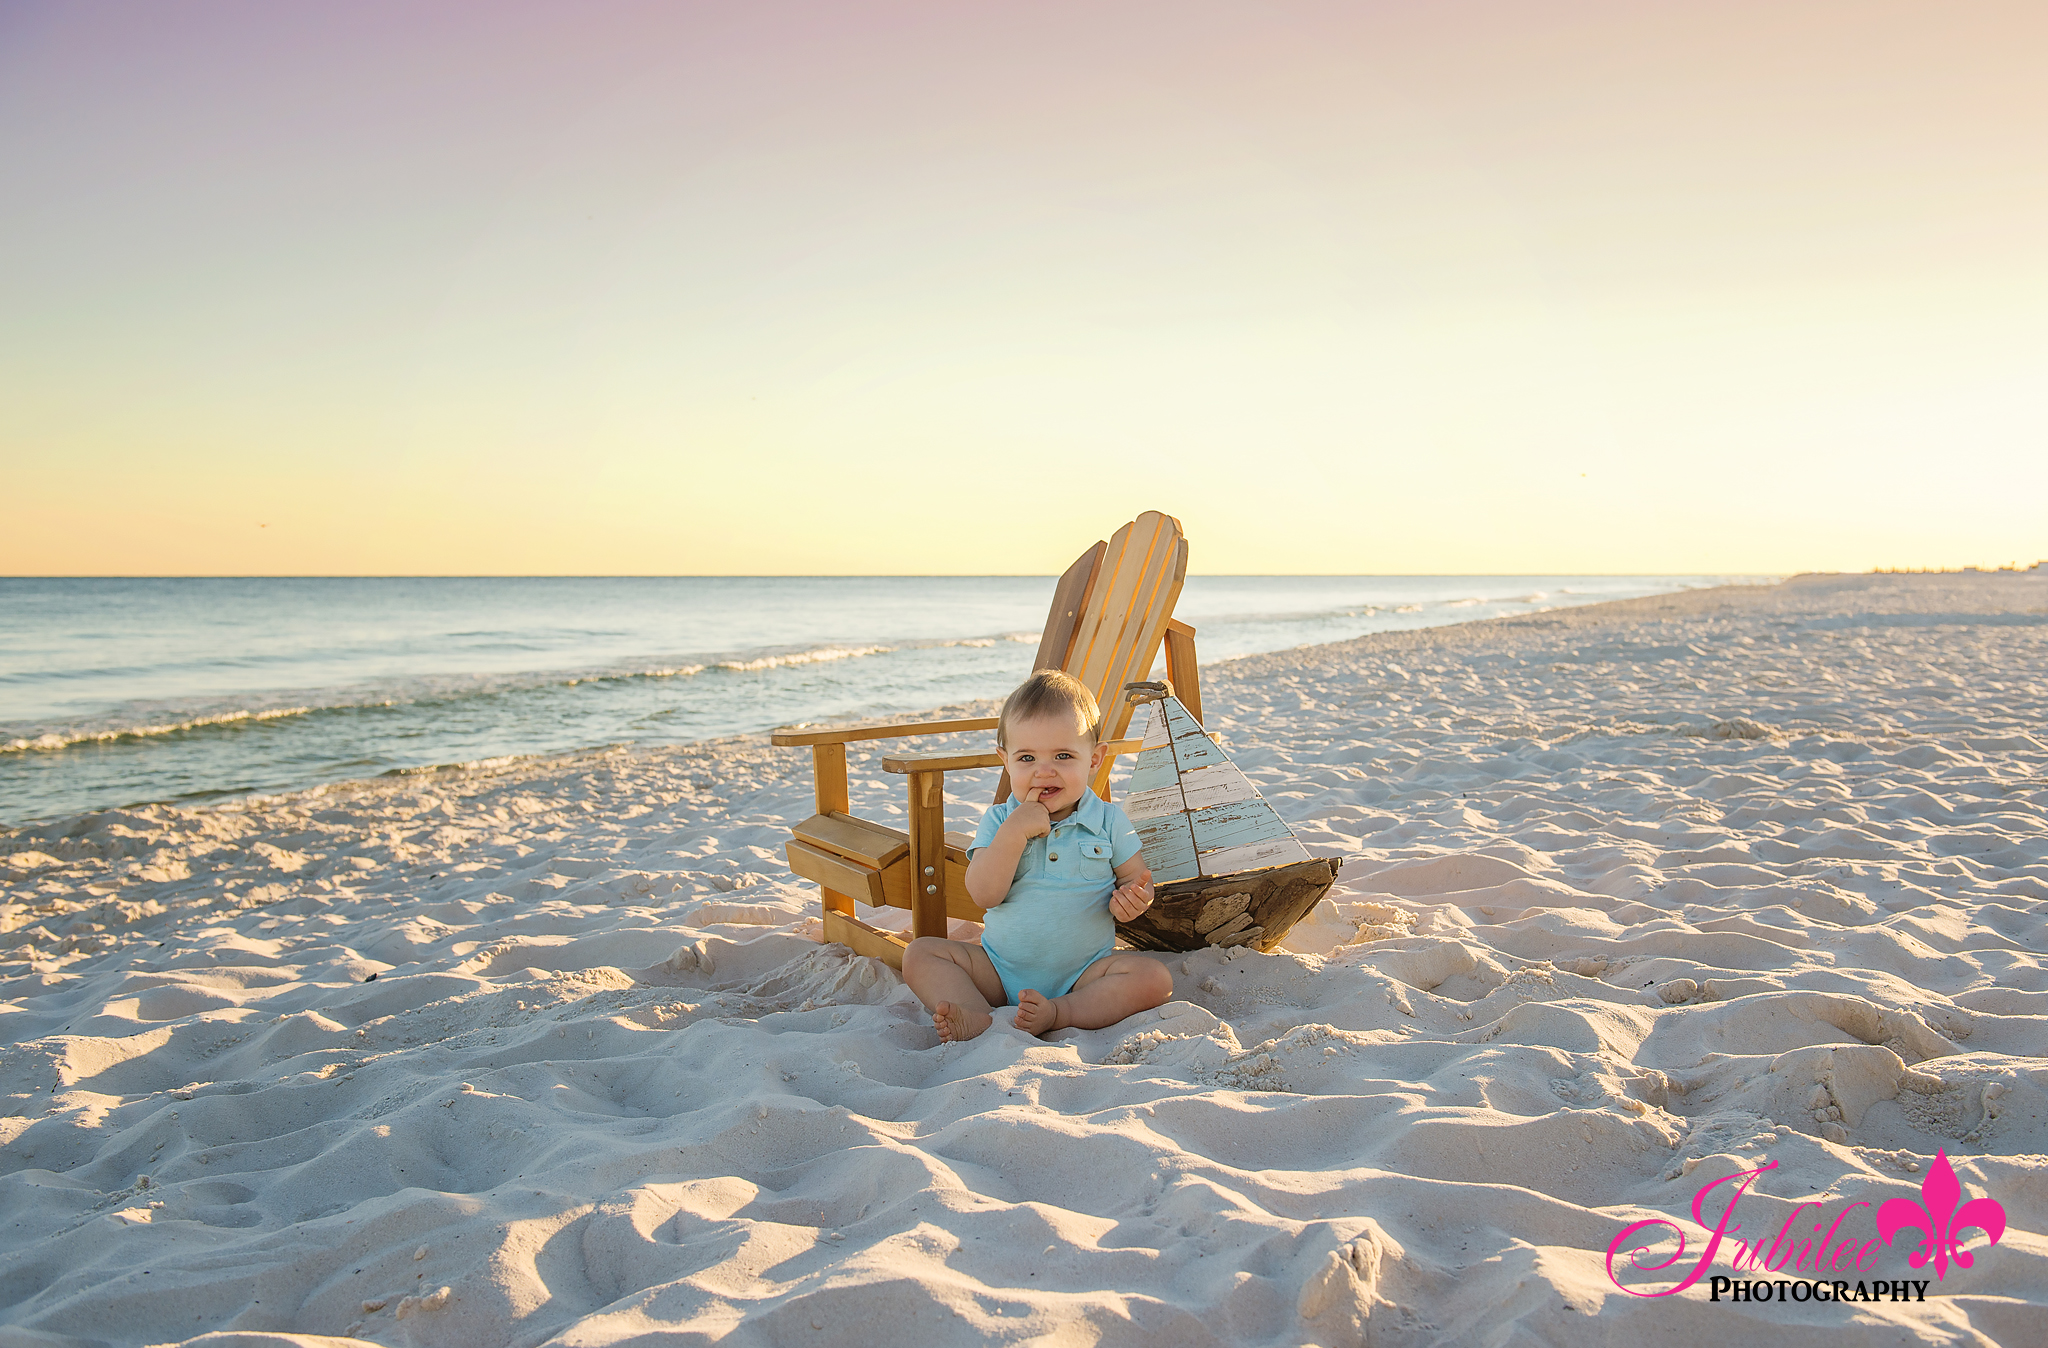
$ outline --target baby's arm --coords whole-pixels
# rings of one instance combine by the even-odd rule
[[[1024,848],[1029,841],[1050,831],[1050,816],[1045,807],[1035,799],[1021,800],[1000,826],[991,842],[976,850],[970,858],[966,874],[966,884],[970,897],[985,910],[1000,905],[1006,898]]]
[[[1113,917],[1119,921],[1129,921],[1145,912],[1153,902],[1154,892],[1151,873],[1141,853],[1115,868],[1115,876],[1119,883],[1111,897],[1110,906]]]

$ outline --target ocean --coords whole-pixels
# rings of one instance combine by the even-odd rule
[[[1044,577],[428,578],[0,579],[0,822],[16,823],[146,802],[194,803],[441,765],[625,743],[684,743],[811,722],[910,712],[1004,693],[1028,672],[1053,584]],[[1203,663],[1350,637],[1726,583],[1708,576],[1336,577],[1189,577],[1177,613],[1196,626]]]

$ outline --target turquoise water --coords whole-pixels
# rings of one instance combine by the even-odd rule
[[[679,743],[767,729],[780,724],[906,712],[1003,693],[1027,674],[1052,588],[1051,578],[838,578],[0,579],[0,821],[16,822],[146,801],[201,801],[249,791],[277,791],[425,766],[622,743]],[[1178,613],[1196,626],[1203,661],[1428,625],[1723,583],[1724,577],[1190,577]]]

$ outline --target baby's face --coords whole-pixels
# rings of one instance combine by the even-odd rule
[[[1018,719],[1007,727],[1007,744],[1002,751],[1014,794],[1021,800],[1038,800],[1056,817],[1078,805],[1092,773],[1101,761],[1103,750],[1091,737],[1076,727],[1072,716],[1051,715]]]

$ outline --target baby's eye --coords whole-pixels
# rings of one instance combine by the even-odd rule
[[[1074,757],[1073,753],[1062,751],[1055,756],[1060,759],[1070,759]]]

